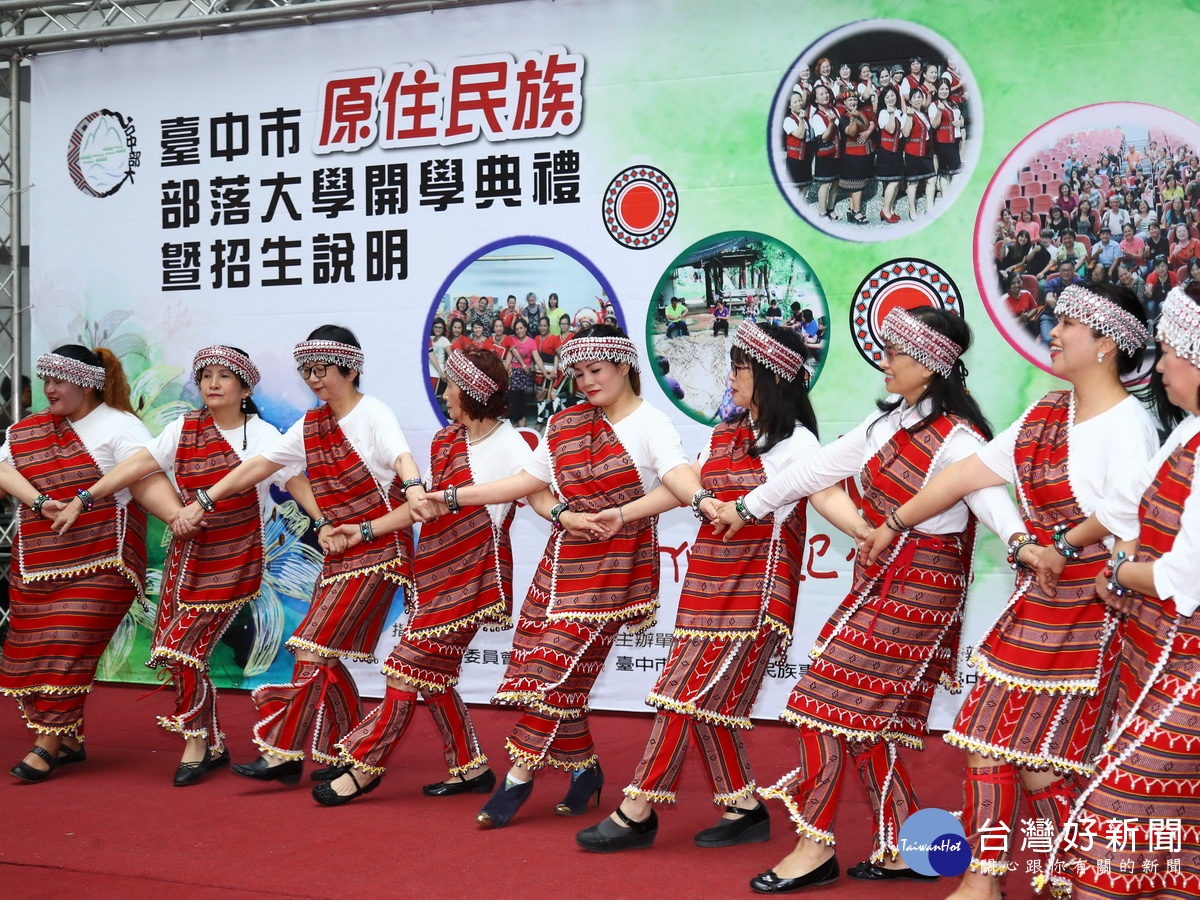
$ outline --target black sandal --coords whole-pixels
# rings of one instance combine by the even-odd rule
[[[21,761],[9,771],[14,776],[29,783],[37,783],[43,781],[55,769],[60,765],[59,760],[44,748],[35,745],[29,752],[43,759],[50,767],[46,770],[41,770]]]

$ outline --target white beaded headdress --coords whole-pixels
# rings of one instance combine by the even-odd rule
[[[226,367],[235,374],[250,388],[256,387],[260,379],[260,372],[248,356],[230,347],[222,345],[214,345],[199,350],[193,359],[193,376],[197,378],[204,367],[211,365],[218,365]]]
[[[636,347],[630,338],[620,337],[573,337],[560,348],[560,359],[563,367],[569,367],[585,361],[601,360],[627,364],[635,371],[641,372]]]
[[[359,348],[343,342],[327,340],[309,340],[297,344],[293,351],[294,360],[299,365],[310,365],[316,363],[334,364],[363,373],[364,359],[363,351]]]
[[[913,316],[902,307],[894,307],[885,318],[882,327],[882,335],[884,339],[932,371],[945,377],[949,375],[964,349],[950,338]]]
[[[754,323],[744,320],[734,333],[733,344],[770,370],[788,381],[793,381],[803,368],[804,358],[801,354],[783,344]]]
[[[37,377],[43,380],[51,378],[67,382],[83,388],[91,388],[102,391],[105,386],[105,369],[101,366],[94,366],[70,357],[51,352],[42,355],[37,359],[35,368]]]
[[[445,370],[450,379],[463,391],[480,403],[486,403],[499,388],[498,384],[486,374],[462,352],[455,350],[447,356],[445,362]]]
[[[1157,329],[1157,338],[1160,343],[1170,344],[1178,356],[1185,358],[1195,366],[1200,367],[1200,306],[1187,293],[1182,287],[1176,287],[1169,292],[1163,305]]]
[[[1149,338],[1148,329],[1135,317],[1099,294],[1080,285],[1070,285],[1060,293],[1054,312],[1057,316],[1075,319],[1114,341],[1123,352],[1133,353],[1144,347]]]

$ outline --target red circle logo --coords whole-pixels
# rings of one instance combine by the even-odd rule
[[[672,182],[661,170],[648,166],[635,166],[624,170],[611,181],[605,193],[602,210],[605,227],[615,241],[632,249],[645,249],[661,242],[670,232],[676,221],[678,213],[678,194]]]
[[[963,316],[961,296],[952,279],[939,267],[924,260],[903,257],[883,264],[863,279],[855,293],[850,309],[850,326],[856,346],[863,357],[878,369],[883,359],[882,323],[890,311],[898,306],[911,310],[923,306],[939,307]]]

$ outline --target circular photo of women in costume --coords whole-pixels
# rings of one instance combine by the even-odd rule
[[[560,364],[559,348],[583,327],[605,321],[627,327],[610,285],[597,268],[577,250],[549,239],[523,238],[489,244],[463,261],[444,281],[427,319],[423,351],[427,356],[427,391],[441,421],[446,422],[444,361],[450,350],[478,346],[492,351],[505,363],[509,373],[509,418],[514,426],[532,429],[540,435],[550,415],[577,402],[573,381]]]
[[[871,20],[848,25],[830,32],[805,49],[786,72],[775,95],[768,122],[767,147],[776,181],[785,198],[804,219],[827,234],[854,241],[885,241],[913,233],[938,216],[960,194],[978,160],[983,132],[982,110],[975,78],[953,47],[936,33],[913,23],[896,20]]]
[[[660,386],[676,406],[693,419],[711,426],[742,411],[732,403],[729,354],[732,335],[742,321],[787,326],[802,336],[806,358],[802,377],[810,389],[815,384],[827,355],[829,332],[829,311],[824,291],[814,272],[794,249],[770,236],[751,232],[726,232],[698,241],[674,259],[659,279],[646,315],[646,348]]]
[[[1200,239],[1195,210],[1200,198],[1200,125],[1170,110],[1145,104],[1120,102],[1084,107],[1059,116],[1034,131],[1006,158],[988,186],[975,225],[975,266],[979,292],[993,321],[1012,347],[1043,370],[1050,371],[1050,333],[1055,324],[1057,299],[1066,286],[1115,282],[1128,287],[1138,298],[1152,330],[1168,291],[1174,286],[1200,278]],[[1139,381],[1148,375],[1153,355],[1148,353],[1142,368],[1131,380]]]

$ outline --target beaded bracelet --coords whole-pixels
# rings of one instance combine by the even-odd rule
[[[569,509],[569,504],[565,501],[554,506],[550,512],[550,516],[552,523],[555,527],[560,529],[564,528],[560,520],[561,514]]]
[[[365,543],[371,543],[375,538],[372,523],[368,520],[363,520],[360,524],[360,532],[362,539]]]
[[[1067,522],[1054,527],[1053,544],[1056,551],[1062,556],[1067,559],[1077,559],[1081,554],[1081,548],[1074,545],[1068,540],[1066,534],[1071,527]]]
[[[897,514],[898,507],[888,513],[885,519],[885,524],[894,531],[898,533],[902,533],[910,530],[908,526],[904,524]]]
[[[90,492],[85,489],[81,488],[76,490],[76,496],[81,502],[84,510],[93,510],[95,502]]]
[[[735,510],[744,523],[754,523],[758,521],[756,517],[749,511],[745,504],[744,497],[738,497],[735,501]]]
[[[212,513],[215,509],[215,503],[204,488],[198,488],[195,493],[195,499],[206,513]]]
[[[696,491],[691,500],[691,508],[696,518],[703,522],[708,519],[701,510],[700,505],[704,499],[715,499],[715,494],[710,490],[701,488],[700,490]]]
[[[1124,563],[1129,561],[1124,551],[1119,551],[1114,559],[1110,560],[1109,564],[1105,567],[1104,574],[1107,579],[1106,586],[1111,593],[1118,597],[1123,597],[1129,590],[1120,585],[1118,578],[1119,569]]]
[[[332,524],[329,518],[322,516],[314,521],[312,526],[314,533],[318,533],[322,527]]]
[[[457,486],[451,485],[444,489],[444,502],[449,512],[453,514],[458,514],[461,510],[461,506],[458,502],[457,495]]]
[[[30,507],[36,516],[41,517],[42,509],[46,501],[50,499],[48,495],[40,493]]]
[[[1037,539],[1032,535],[1027,533],[1014,536],[1008,543],[1008,555],[1007,559],[1008,563],[1013,570],[1024,569],[1029,570],[1032,568],[1019,559],[1019,551],[1025,544],[1037,544]]]
[[[425,488],[425,486],[423,479],[419,477],[404,480],[401,485],[401,494],[406,500],[408,491],[411,487],[418,486]]]

